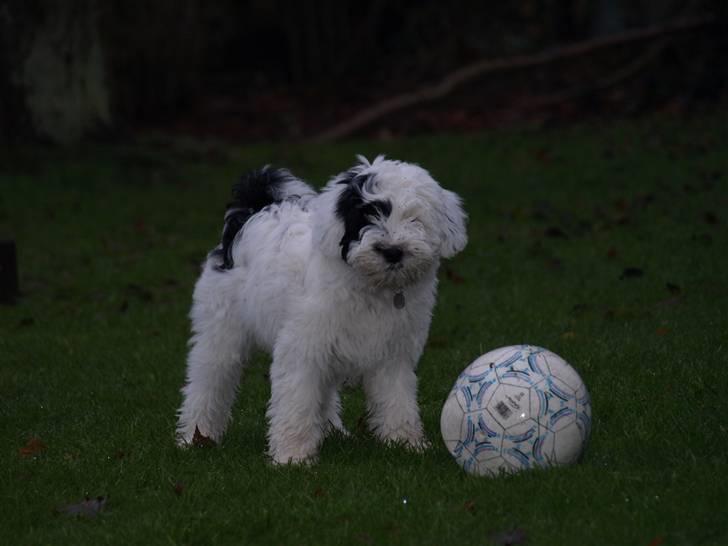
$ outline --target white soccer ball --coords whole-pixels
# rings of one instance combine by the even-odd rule
[[[512,473],[531,468],[570,464],[576,462],[585,448],[591,430],[591,406],[589,393],[578,373],[562,358],[546,349],[530,345],[514,345],[490,351],[477,359],[460,374],[443,407],[441,417],[441,433],[447,447],[458,463],[469,473],[493,476],[502,473]]]

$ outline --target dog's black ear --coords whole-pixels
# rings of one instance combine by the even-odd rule
[[[339,194],[336,204],[336,215],[344,225],[344,234],[340,241],[342,259],[346,262],[351,244],[359,240],[363,229],[372,224],[372,220],[376,217],[388,217],[393,207],[389,201],[381,200],[368,201],[364,196],[366,186],[372,182],[372,175],[366,175],[360,174],[355,171],[347,171],[337,180],[337,184],[347,185]]]
[[[440,254],[445,258],[449,258],[463,250],[467,243],[467,235],[466,224],[467,216],[463,209],[461,198],[453,192],[442,189],[443,197],[440,205],[440,209],[442,232],[442,242]]]

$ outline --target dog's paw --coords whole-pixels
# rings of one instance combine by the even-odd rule
[[[431,442],[426,438],[422,432],[416,431],[395,430],[386,435],[379,435],[380,440],[387,445],[402,447],[417,453],[422,453],[430,449],[432,446]]]
[[[409,438],[398,438],[385,440],[385,444],[391,446],[403,447],[404,448],[415,453],[423,453],[432,448],[431,442],[423,437],[417,439]]]
[[[409,441],[404,444],[406,448],[417,453],[424,453],[432,448],[432,443],[424,436],[418,440],[413,442]]]
[[[318,462],[317,454],[306,455],[282,453],[280,454],[275,454],[271,455],[271,461],[274,466],[282,466],[286,465],[293,466],[312,466]]]
[[[310,440],[306,440],[301,442],[281,442],[269,447],[269,455],[271,460],[274,465],[311,465],[317,463],[318,449],[318,443]]]

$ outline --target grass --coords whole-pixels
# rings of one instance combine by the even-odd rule
[[[361,141],[328,146],[202,147],[193,143],[98,146],[62,151],[19,149],[0,157],[0,237],[14,237],[18,245],[22,297],[15,306],[0,306],[0,505],[3,533],[14,544],[456,544],[507,544],[506,532],[516,530],[534,545],[728,545],[728,285],[727,281],[728,119],[722,114],[693,120],[660,119],[547,130],[509,130],[462,136],[436,136],[389,142]],[[183,377],[191,290],[203,255],[215,243],[230,184],[242,170],[268,162],[286,165],[317,184],[350,164],[356,152],[385,154],[425,165],[443,184],[464,196],[470,217],[468,249],[442,267],[439,301],[427,348],[420,364],[420,399],[426,430],[435,447],[423,456],[378,445],[361,426],[364,404],[359,391],[345,392],[345,420],[354,436],[326,440],[318,465],[308,468],[273,468],[264,460],[267,357],[259,354],[247,375],[228,435],[219,448],[179,451],[172,442]],[[474,357],[495,347],[523,342],[546,346],[574,364],[590,388],[594,412],[593,437],[583,461],[575,466],[494,479],[473,478],[462,473],[439,440],[439,410],[456,376]],[[96,518],[68,517],[55,511],[87,496],[107,495],[106,509]]]

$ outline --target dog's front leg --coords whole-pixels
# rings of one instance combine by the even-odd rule
[[[412,363],[399,361],[385,364],[364,377],[364,388],[366,393],[370,427],[377,437],[386,443],[400,443],[418,450],[423,450],[429,445],[425,437],[417,401],[417,379]]]
[[[271,397],[267,412],[269,427],[268,436],[269,454],[275,464],[295,464],[313,462],[318,452],[326,424],[323,413],[325,396],[329,394],[329,387],[322,372],[325,366],[310,355],[316,351],[308,351],[299,344],[288,345],[284,340],[275,347],[270,374],[271,384]]]

